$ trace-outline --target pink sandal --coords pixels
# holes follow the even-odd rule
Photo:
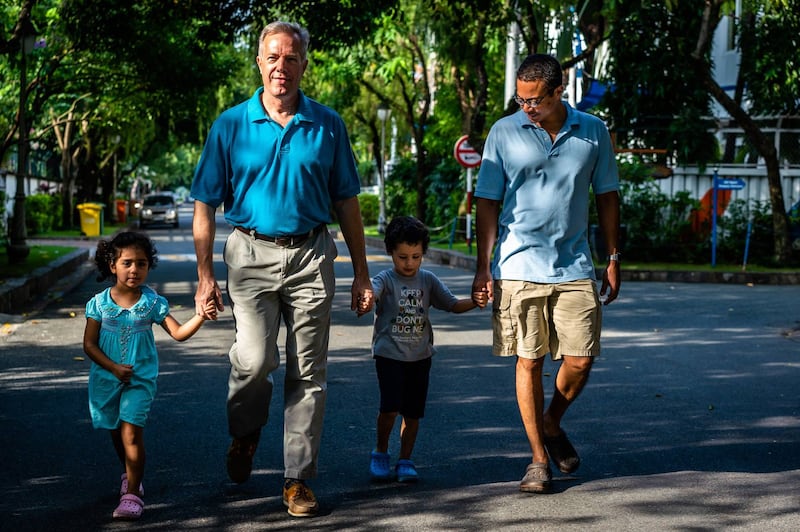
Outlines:
[[[123,473],[121,476],[121,483],[119,495],[122,496],[127,494],[128,489],[128,485],[127,474]],[[140,482],[139,491],[141,497],[145,496],[144,495],[144,491],[143,482]]]
[[[132,494],[125,494],[120,499],[119,505],[114,511],[112,515],[114,519],[121,519],[134,520],[140,518],[143,512],[144,504],[140,498]]]

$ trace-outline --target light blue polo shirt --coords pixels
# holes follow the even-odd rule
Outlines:
[[[475,192],[476,197],[502,201],[502,207],[498,222],[499,232],[492,267],[493,278],[544,283],[558,283],[581,279],[596,279],[587,235],[589,210],[590,188],[598,195],[619,189],[618,172],[610,137],[606,126],[598,117],[572,109],[567,103],[562,102],[567,110],[566,120],[554,143],[546,131],[534,125],[522,111],[498,120],[491,128],[485,144]]]
[[[262,86],[250,99],[223,112],[212,125],[193,179],[191,194],[195,199],[214,207],[224,205],[225,220],[232,225],[254,229],[260,233],[275,236],[303,234],[323,223],[329,223],[332,203],[356,196],[360,191],[360,183],[352,150],[344,123],[336,112],[300,93],[298,111],[285,128],[270,118],[261,104]]]

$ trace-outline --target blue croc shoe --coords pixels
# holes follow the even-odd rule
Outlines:
[[[405,459],[399,459],[396,466],[397,481],[403,483],[412,483],[418,481],[418,475],[414,464],[411,460]]]
[[[392,474],[390,467],[390,455],[387,453],[372,451],[370,457],[370,474],[373,480],[391,480]]]

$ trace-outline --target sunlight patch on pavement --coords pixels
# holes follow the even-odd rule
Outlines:
[[[366,258],[368,263],[371,262],[384,262],[390,260],[388,256],[384,255],[367,255]],[[339,256],[335,259],[337,263],[338,262],[350,262],[350,256]]]
[[[88,383],[88,373],[76,375],[60,370],[43,370],[37,371],[32,368],[25,368],[25,371],[16,371],[13,373],[0,373],[0,388],[7,389],[30,389],[33,387],[40,387],[57,386],[67,384],[83,384]]]
[[[196,262],[196,255],[193,253],[186,253],[184,254],[159,254],[159,260],[163,260],[175,262],[182,262],[187,261],[192,262]],[[213,257],[213,261],[223,261],[223,257],[221,253],[216,253]]]

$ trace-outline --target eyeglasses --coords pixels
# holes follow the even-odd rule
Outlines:
[[[530,106],[528,107],[534,108],[540,106],[543,100],[553,93],[537,98],[531,98],[525,99],[516,94],[514,96],[514,100],[521,108],[525,105]]]

